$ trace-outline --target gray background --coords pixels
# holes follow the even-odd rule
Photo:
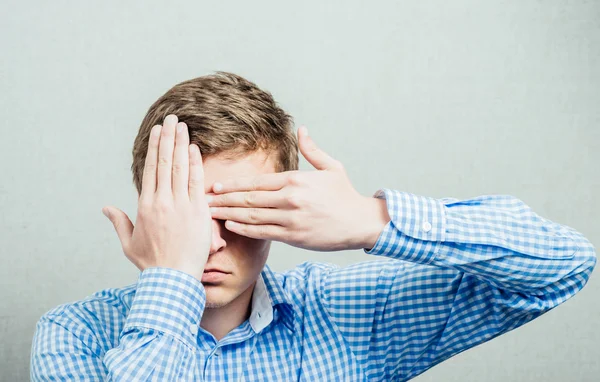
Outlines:
[[[0,141],[0,283],[0,381],[28,380],[30,347],[36,321],[46,311],[59,304],[77,300],[103,288],[134,283],[138,272],[122,253],[113,227],[100,210],[110,203],[136,217],[136,195],[129,170],[133,140],[146,110],[162,93],[180,81],[221,70],[236,72],[270,91],[299,125],[305,124],[318,144],[344,163],[356,189],[368,196],[383,186],[434,197],[469,197],[503,192],[519,197],[542,216],[580,230],[597,248],[600,241],[598,191],[600,184],[600,3],[593,1],[342,1],[285,2],[133,2],[3,2],[0,16],[2,137]],[[578,295],[537,320],[499,338],[458,355],[415,378],[419,381],[593,381],[600,377],[599,281],[593,273],[589,283]],[[319,254],[275,243],[268,263],[280,272],[304,260],[328,261],[342,265],[372,258],[361,251]],[[301,169],[310,169],[302,158]]]

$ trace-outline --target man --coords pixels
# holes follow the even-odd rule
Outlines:
[[[270,95],[243,78],[226,72],[179,83],[152,105],[142,123],[134,145],[132,170],[139,197],[135,227],[124,212],[111,206],[102,209],[114,225],[126,257],[142,271],[136,284],[121,288],[103,290],[83,300],[58,307],[46,313],[38,323],[32,349],[31,380],[68,380],[163,381],[221,380],[244,381],[406,381],[454,355],[527,323],[570,298],[585,285],[597,261],[593,245],[577,231],[539,216],[520,200],[509,195],[486,195],[464,200],[449,198],[438,199],[382,188],[372,197],[363,196],[353,189],[342,164],[318,148],[302,127],[294,136],[289,115],[279,108]],[[389,257],[386,261],[364,262],[343,268],[326,263],[306,262],[285,273],[274,273],[266,264],[272,239],[310,250],[327,251],[363,248],[367,254]],[[316,171],[298,171],[297,146]]]

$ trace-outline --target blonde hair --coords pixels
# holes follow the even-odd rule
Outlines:
[[[141,194],[142,179],[150,132],[153,125],[162,124],[165,117],[170,114],[175,114],[179,120],[187,124],[191,143],[197,144],[203,157],[221,154],[229,158],[234,158],[260,150],[275,155],[276,172],[298,170],[298,158],[297,139],[293,129],[293,119],[278,106],[270,93],[260,89],[253,83],[235,74],[224,72],[217,72],[214,74],[200,77],[182,82],[172,87],[150,107],[140,126],[132,151],[133,161],[131,168],[136,189]]]

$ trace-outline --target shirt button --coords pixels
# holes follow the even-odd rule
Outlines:
[[[422,226],[422,229],[426,232],[427,232],[431,231],[432,227],[431,223],[427,222],[424,222]]]
[[[221,356],[222,352],[221,348],[217,348],[214,353],[215,356]]]
[[[189,328],[191,333],[194,335],[197,335],[198,331],[198,325],[196,324],[191,324]]]
[[[257,312],[256,315],[258,318],[261,318],[261,313],[259,312]]]

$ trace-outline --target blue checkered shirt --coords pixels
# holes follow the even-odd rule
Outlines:
[[[521,326],[569,299],[585,285],[596,263],[595,248],[584,236],[572,228],[555,223],[537,215],[523,201],[508,195],[486,195],[463,200],[452,198],[437,199],[382,188],[373,196],[385,199],[391,220],[382,231],[374,247],[364,252],[386,258],[343,267],[319,262],[305,262],[285,273],[275,273],[266,265],[255,285],[250,317],[219,341],[199,326],[205,305],[205,290],[198,280],[182,272],[165,268],[150,268],[141,272],[137,283],[121,288],[103,290],[81,301],[58,306],[44,314],[37,324],[31,355],[31,380],[36,381],[57,380],[174,381],[407,381],[452,356]]]

